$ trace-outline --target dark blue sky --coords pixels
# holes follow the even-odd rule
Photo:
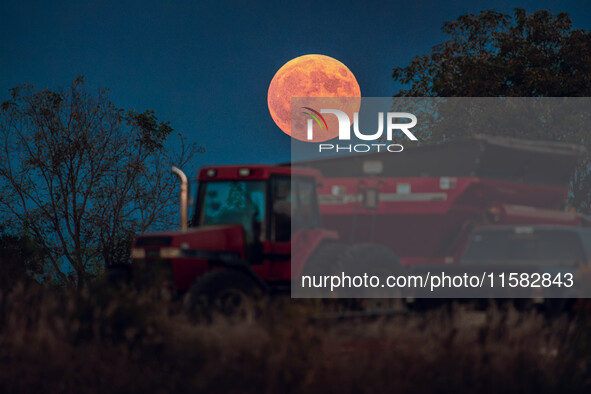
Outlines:
[[[569,12],[576,28],[591,29],[591,8],[586,1],[398,1],[305,1],[256,3],[252,1],[26,1],[4,2],[0,8],[0,102],[8,98],[8,89],[23,83],[32,83],[38,88],[68,86],[77,75],[85,75],[88,87],[110,87],[112,100],[119,107],[139,110],[154,109],[161,119],[169,121],[176,131],[205,146],[207,153],[199,158],[197,165],[221,163],[270,163],[289,160],[290,140],[273,122],[268,111],[266,97],[268,86],[275,72],[288,60],[304,54],[317,53],[334,57],[348,66],[357,77],[363,97],[385,97],[393,95],[397,88],[391,78],[391,68],[406,65],[412,57],[425,53],[433,46],[445,40],[440,28],[444,21],[456,19],[459,15],[489,9],[508,11],[521,6],[530,12],[540,9]]]

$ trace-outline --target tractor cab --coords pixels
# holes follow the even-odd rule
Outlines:
[[[315,170],[270,166],[248,166],[242,167],[228,166],[226,167],[205,167],[199,173],[199,186],[192,226],[198,227],[221,224],[238,224],[243,228],[247,257],[254,262],[258,261],[263,257],[260,253],[266,243],[281,243],[290,241],[292,232],[302,229],[311,229],[320,227],[321,223],[316,194],[316,187],[321,174]]]
[[[322,229],[316,193],[321,174],[315,169],[281,166],[245,165],[241,166],[210,166],[200,169],[198,177],[199,184],[193,216],[187,229],[181,222],[181,230],[163,233],[144,234],[136,237],[132,252],[132,258],[135,266],[144,268],[154,263],[170,267],[175,287],[180,290],[188,290],[198,277],[213,269],[223,267],[235,269],[246,273],[263,286],[277,282],[289,283],[291,279],[291,249],[300,241],[304,248],[315,247],[311,239],[337,236],[324,234]],[[312,251],[302,253],[302,259],[307,258]],[[181,198],[181,207],[185,206],[186,196]],[[187,212],[181,212],[182,223]]]

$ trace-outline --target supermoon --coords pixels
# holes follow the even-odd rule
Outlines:
[[[344,110],[353,121],[353,113],[359,111],[360,99],[361,95],[359,85],[354,75],[344,64],[333,58],[327,56],[314,54],[298,57],[289,61],[279,69],[271,81],[268,92],[268,105],[271,116],[279,128],[288,135],[301,140],[306,140],[304,131],[309,118],[294,109],[292,115],[291,99],[295,97],[310,97],[335,98],[318,101],[311,101],[319,112],[323,102],[327,108]],[[322,127],[319,122],[314,122],[313,128],[314,134],[312,142],[320,142],[329,140],[338,136],[338,123],[335,115],[325,113],[324,118],[328,127]]]

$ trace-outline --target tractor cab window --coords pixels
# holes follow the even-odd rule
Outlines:
[[[302,228],[316,228],[320,226],[320,220],[316,195],[316,181],[312,178],[298,178],[293,182],[296,188],[296,203],[294,209],[294,218],[293,229],[296,230]]]
[[[263,241],[264,234],[266,183],[261,181],[216,181],[203,184],[200,193],[201,208],[199,216],[199,225],[220,224],[238,224],[243,226],[247,243],[251,244],[255,241]]]
[[[287,242],[291,237],[292,231],[296,231],[300,229],[315,228],[320,225],[319,215],[317,207],[315,179],[311,178],[301,178],[275,177],[272,182],[272,238],[278,242]]]
[[[291,234],[292,199],[291,188],[291,180],[287,177],[277,177],[272,179],[272,196],[273,200],[272,209],[272,238],[277,242],[284,242],[289,241]]]

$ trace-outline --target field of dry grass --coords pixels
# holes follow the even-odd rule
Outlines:
[[[491,309],[479,314],[457,307],[450,314],[442,310],[383,318],[349,320],[313,319],[319,308],[319,304],[284,300],[261,306],[261,316],[254,321],[238,323],[220,319],[212,323],[195,323],[187,318],[181,301],[172,300],[162,292],[115,291],[100,287],[82,292],[19,286],[0,296],[0,392],[101,392],[183,392],[280,393],[284,392],[353,393],[399,392],[482,393],[515,392],[526,393],[591,392],[591,326],[588,313],[580,313],[577,318],[546,320],[539,314]]]

